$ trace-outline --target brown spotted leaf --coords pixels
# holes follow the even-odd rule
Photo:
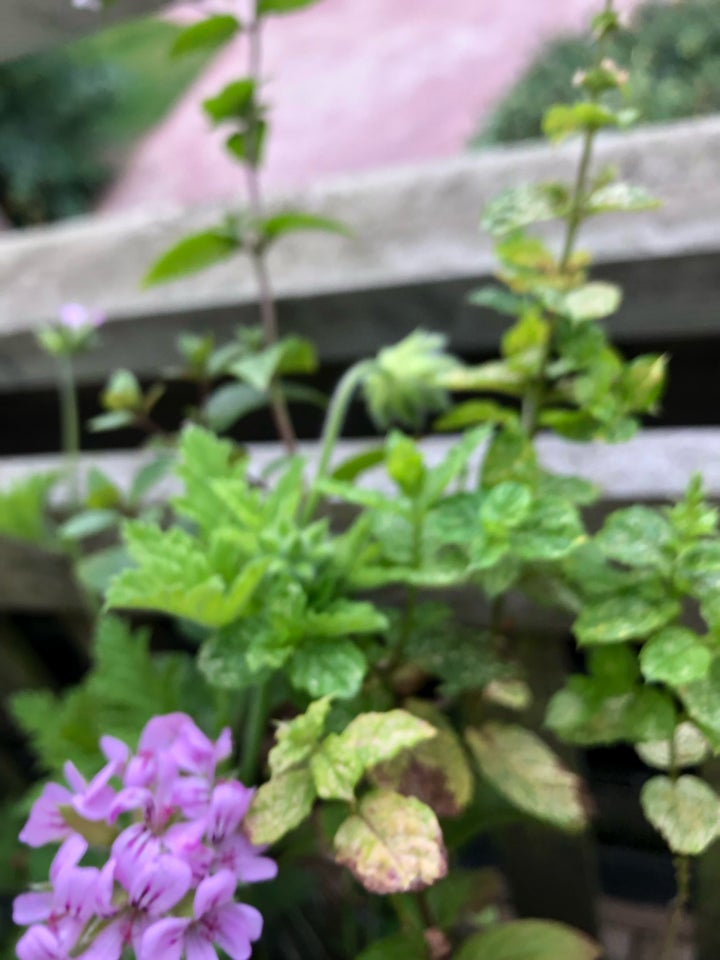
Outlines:
[[[406,703],[407,709],[435,727],[436,735],[399,754],[391,760],[376,767],[371,773],[371,778],[377,785],[391,789],[407,796],[414,796],[432,808],[439,817],[457,816],[469,803],[473,796],[474,777],[467,755],[458,737],[441,712],[425,701],[411,700]]]
[[[470,937],[456,954],[456,960],[598,960],[603,954],[602,948],[587,936],[558,922],[539,920],[520,920],[509,923],[491,927],[484,931]]]
[[[587,825],[588,817],[580,778],[567,769],[543,741],[533,733],[519,726],[496,723],[489,723],[480,728],[468,730],[466,735],[468,743],[486,780],[500,793],[518,808],[535,817],[569,831],[580,831]]]
[[[415,798],[380,789],[368,793],[361,801],[356,811],[340,827],[335,836],[335,854],[337,862],[348,867],[356,877],[370,892],[385,894],[413,891],[429,886],[447,873],[447,857],[439,823],[432,810]]]
[[[253,799],[250,809],[244,823],[250,840],[256,844],[272,844],[296,827],[308,816],[312,809],[316,794],[314,783],[309,769],[302,768],[287,772],[273,778],[261,786]]]

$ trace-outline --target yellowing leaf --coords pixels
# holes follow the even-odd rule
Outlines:
[[[272,844],[296,827],[310,814],[315,798],[315,790],[310,771],[306,769],[299,769],[290,771],[272,779],[260,787],[254,798],[244,824],[250,840],[255,844]]]
[[[283,773],[307,759],[312,752],[322,734],[331,703],[331,699],[326,697],[310,704],[305,713],[288,722],[281,724],[276,734],[276,743],[269,753],[269,764],[273,777]]]
[[[641,792],[641,803],[646,817],[661,834],[672,851],[677,854],[695,856],[700,854],[720,835],[720,800],[708,784],[694,776],[684,775],[674,781],[664,776],[655,776],[645,784]]]
[[[436,730],[432,725],[404,710],[398,709],[383,713],[371,712],[359,715],[350,723],[341,736],[345,749],[357,755],[365,769],[391,759],[400,752],[436,735]]]
[[[580,778],[563,766],[557,756],[534,734],[518,726],[490,723],[478,729],[467,730],[467,740],[484,776],[495,789],[520,809],[533,816],[567,830],[580,831],[587,825],[588,817]]]
[[[432,810],[416,799],[385,790],[377,790],[365,795],[355,813],[342,824],[335,837],[336,861],[348,867],[368,891],[381,894],[398,893],[423,889],[444,876],[447,870],[447,859],[440,826]]]

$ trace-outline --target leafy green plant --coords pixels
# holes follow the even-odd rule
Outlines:
[[[498,360],[468,367],[450,354],[442,336],[419,331],[346,370],[332,393],[316,458],[297,457],[290,414],[295,376],[315,369],[313,346],[279,334],[265,256],[269,244],[291,229],[340,229],[299,211],[267,216],[256,177],[270,124],[259,69],[262,18],[309,5],[301,0],[260,0],[248,24],[224,15],[193,24],[175,42],[176,53],[219,45],[243,29],[249,34],[253,69],[204,104],[212,123],[229,127],[227,146],[247,171],[250,209],[175,245],[151,267],[147,282],[169,281],[237,253],[250,256],[258,281],[261,326],[224,345],[196,335],[181,338],[182,376],[198,385],[198,402],[176,438],[164,435],[151,418],[160,387],[144,393],[131,371],[116,372],[104,392],[99,428],[142,426],[164,444],[125,495],[104,475],[93,473],[81,511],[64,524],[64,538],[82,544],[121,526],[123,543],[80,558],[80,569],[105,600],[96,640],[96,665],[83,684],[59,700],[45,693],[22,694],[13,708],[45,766],[55,770],[67,753],[91,770],[102,730],[132,742],[153,713],[186,711],[214,733],[227,721],[238,731],[234,764],[245,784],[260,783],[242,819],[242,844],[270,845],[280,867],[277,886],[251,896],[273,921],[255,954],[286,960],[299,952],[341,960],[391,960],[395,957],[525,960],[595,960],[603,950],[587,936],[548,919],[501,921],[496,875],[461,867],[469,842],[508,825],[541,823],[546,829],[581,835],[591,825],[592,805],[581,777],[551,746],[540,723],[569,745],[631,744],[652,772],[639,796],[647,818],[677,858],[678,894],[661,951],[669,960],[689,893],[691,859],[703,853],[720,833],[720,799],[695,768],[720,750],[718,647],[720,563],[718,517],[695,477],[680,503],[663,507],[630,506],[612,512],[594,534],[584,512],[600,495],[591,483],[542,468],[534,441],[543,428],[575,442],[623,442],[658,405],[667,361],[655,354],[627,361],[609,341],[602,324],[622,302],[618,287],[591,279],[589,256],[576,248],[581,228],[589,216],[652,209],[656,202],[641,188],[593,166],[594,140],[603,129],[624,129],[637,118],[621,98],[629,77],[607,54],[622,27],[610,1],[592,20],[593,58],[576,78],[576,99],[549,108],[542,125],[551,142],[579,136],[580,157],[574,182],[513,187],[488,206],[482,222],[497,246],[498,285],[473,293],[471,301],[510,317]],[[540,640],[507,615],[518,594],[538,608],[555,607],[570,617],[584,668],[561,682],[545,709],[533,676]],[[264,476],[236,443],[217,435],[259,404],[270,404],[286,453]],[[360,396],[383,436],[373,447],[338,465],[335,452],[349,407]],[[171,620],[181,651],[153,654],[147,632],[132,633],[120,618],[123,612]],[[143,498],[169,470],[178,492],[153,513],[143,507]],[[431,456],[420,435],[427,427],[459,433],[441,457]],[[465,622],[455,601],[463,594],[476,598],[483,622]],[[553,219],[564,228],[557,248],[541,239],[535,227]],[[170,902],[164,923],[187,930],[185,907]],[[83,938],[107,935],[90,925]],[[128,775],[112,766],[107,780]]]

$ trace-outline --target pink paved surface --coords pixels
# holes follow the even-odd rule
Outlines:
[[[268,74],[267,95],[273,107],[273,132],[269,143],[265,180],[268,190],[303,187],[331,176],[455,155],[464,147],[482,117],[549,37],[584,26],[599,6],[598,0],[325,0],[319,5],[269,22],[265,37],[265,68]],[[233,197],[242,191],[242,171],[225,156],[219,137],[211,135],[198,103],[244,72],[245,50],[243,37],[223,50],[161,125],[138,148],[101,207],[106,211],[180,203],[186,205]],[[629,10],[637,0],[620,0],[618,8]]]

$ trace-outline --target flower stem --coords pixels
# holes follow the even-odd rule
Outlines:
[[[333,450],[342,430],[353,395],[362,382],[370,365],[370,361],[363,360],[350,367],[341,378],[334,391],[327,413],[321,437],[321,447],[315,477],[308,496],[304,513],[304,520],[309,520],[316,510],[320,496],[318,488],[320,483],[327,475]]]
[[[72,357],[66,354],[58,357],[59,376],[58,380],[60,408],[62,447],[68,477],[71,506],[76,506],[80,501],[79,478],[80,429],[79,409]]]
[[[682,856],[675,859],[675,868],[677,891],[672,910],[666,930],[661,949],[660,960],[672,960],[675,950],[678,936],[685,909],[689,899],[690,889],[690,870],[691,862],[689,857]]]
[[[266,680],[253,689],[244,723],[243,744],[243,754],[240,760],[240,779],[246,785],[251,785],[256,782],[259,771],[262,742],[266,726],[269,695],[268,683]]]
[[[269,347],[278,342],[279,328],[276,303],[267,267],[265,245],[252,241],[248,251],[258,290],[259,308],[265,346]],[[286,400],[278,383],[274,381],[270,386],[270,398],[273,417],[278,434],[288,453],[295,453],[297,440]],[[258,157],[253,155],[246,158],[245,171],[249,212],[254,225],[261,224],[265,216],[265,208],[258,165]],[[249,74],[257,89],[260,85],[262,74],[262,22],[258,12],[256,0],[254,18],[247,28],[248,44]],[[248,142],[254,144],[258,141],[258,120],[254,119],[248,132]]]

